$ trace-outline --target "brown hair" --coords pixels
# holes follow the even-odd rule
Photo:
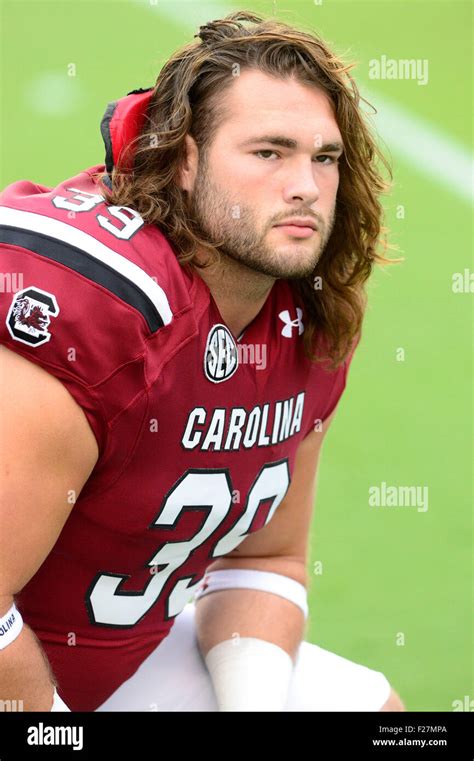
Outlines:
[[[200,27],[199,40],[188,44],[174,53],[160,71],[149,106],[145,127],[129,148],[135,152],[131,168],[113,167],[110,190],[104,186],[103,193],[108,203],[131,207],[138,211],[146,223],[159,225],[177,252],[180,263],[200,267],[195,258],[199,249],[218,255],[217,247],[203,238],[187,212],[186,193],[179,188],[176,179],[183,157],[186,132],[192,134],[203,156],[225,115],[220,104],[224,90],[231,85],[237,64],[241,69],[254,68],[280,78],[294,76],[298,81],[323,89],[332,102],[345,149],[339,163],[340,175],[334,227],[328,243],[311,276],[290,282],[296,297],[305,306],[306,324],[303,336],[306,355],[314,361],[330,360],[333,370],[347,358],[356,337],[360,334],[367,300],[364,288],[375,262],[382,264],[397,263],[402,259],[387,259],[375,250],[381,245],[384,251],[395,247],[387,243],[379,195],[390,188],[390,182],[383,180],[378,163],[384,166],[392,180],[390,165],[380,151],[359,109],[360,94],[349,71],[355,64],[343,63],[315,33],[301,31],[281,22],[240,10]],[[317,337],[324,337],[328,354],[318,354]],[[321,278],[322,288],[315,291],[315,278]]]

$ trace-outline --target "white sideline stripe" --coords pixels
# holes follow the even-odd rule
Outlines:
[[[13,226],[42,234],[71,245],[85,252],[115,270],[137,286],[147,296],[157,309],[164,324],[170,324],[172,317],[172,313],[166,295],[162,289],[144,270],[115,251],[109,248],[90,235],[59,220],[55,220],[40,214],[0,206],[0,224]]]
[[[367,90],[360,79],[360,94],[377,108],[378,114],[372,116],[378,131],[390,150],[412,163],[421,174],[425,175],[467,202],[473,202],[473,156],[467,149],[451,137],[385,96]],[[197,3],[192,0],[155,0],[134,0],[142,6],[153,11],[186,29],[216,18],[220,18],[238,7],[234,4],[215,0]]]
[[[464,200],[473,202],[473,179],[474,173],[473,156],[465,147],[418,116],[405,110],[380,94],[361,87],[361,95],[374,105],[378,112],[370,117],[379,133],[389,148],[416,166],[417,170],[439,183]]]

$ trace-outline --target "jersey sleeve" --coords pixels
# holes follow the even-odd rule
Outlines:
[[[82,274],[77,270],[39,252],[11,243],[0,243],[0,269],[3,286],[0,290],[0,343],[42,367],[60,380],[83,410],[97,440],[100,455],[106,447],[109,434],[115,418],[144,389],[144,331],[141,316],[118,296],[97,282],[92,271]],[[72,248],[69,253],[71,257],[79,256]]]

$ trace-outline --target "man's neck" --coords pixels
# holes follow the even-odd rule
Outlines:
[[[243,331],[257,315],[262,308],[276,279],[249,268],[245,265],[227,257],[221,253],[218,263],[209,267],[195,269],[199,276],[204,280],[208,287],[223,319],[235,338],[239,337]]]

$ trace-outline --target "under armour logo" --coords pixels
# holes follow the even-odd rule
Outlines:
[[[293,320],[291,319],[289,310],[284,310],[278,315],[281,320],[285,323],[281,331],[281,333],[284,337],[291,338],[292,334],[293,328],[298,328],[298,335],[301,335],[304,331],[304,325],[302,319],[303,309],[296,307],[297,318]]]

